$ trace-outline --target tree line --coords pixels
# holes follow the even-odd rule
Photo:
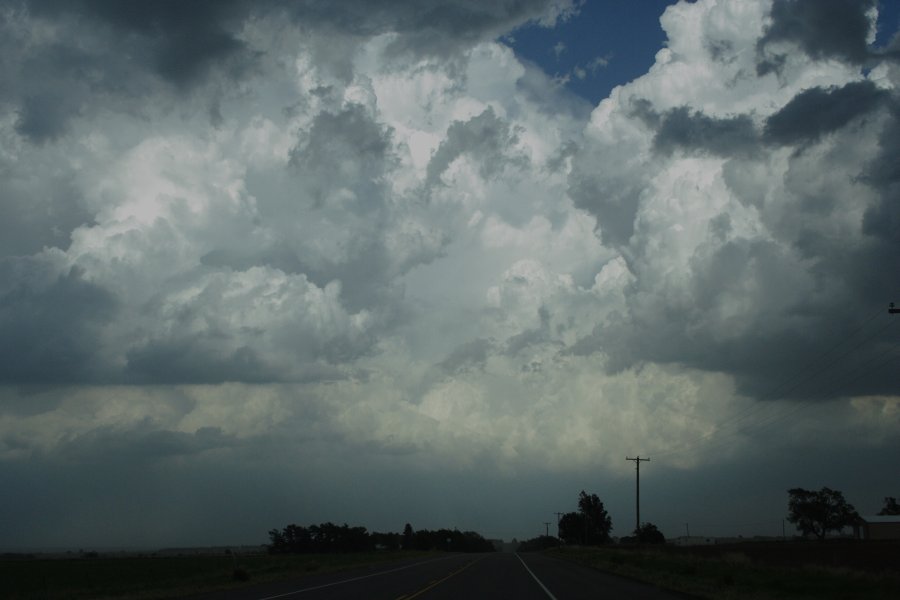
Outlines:
[[[457,529],[415,530],[407,522],[402,533],[367,532],[366,527],[342,525],[327,522],[318,525],[300,526],[295,524],[269,531],[269,552],[274,554],[335,553],[365,552],[379,550],[408,550],[462,552],[491,552],[496,550],[492,542],[473,531],[461,531]],[[845,528],[859,523],[860,517],[854,507],[846,501],[840,491],[824,487],[819,491],[796,488],[788,490],[788,521],[794,524],[803,536],[824,539],[830,531],[839,532]],[[599,497],[581,490],[578,498],[577,510],[561,515],[558,525],[558,537],[544,535],[522,542],[519,546],[520,551],[540,550],[563,543],[570,545],[603,545],[611,542],[612,520]],[[619,543],[665,543],[665,537],[653,523],[644,523],[630,535],[620,539]],[[900,515],[900,505],[895,497],[886,497],[879,515]]]
[[[407,523],[402,533],[390,533],[368,532],[366,527],[342,525],[328,522],[316,525],[302,526],[291,524],[281,529],[273,529],[269,531],[270,543],[267,548],[271,554],[320,554],[366,552],[381,550],[391,551],[408,550],[462,552],[491,552],[495,550],[494,545],[476,532],[444,529],[432,530],[415,530]]]
[[[788,521],[795,524],[801,535],[822,540],[831,532],[837,532],[860,523],[861,517],[853,506],[845,499],[840,491],[824,487],[820,490],[809,490],[801,488],[788,489]],[[578,498],[578,510],[563,514],[558,521],[558,537],[545,535],[527,540],[519,545],[519,551],[541,550],[563,543],[570,545],[601,545],[611,542],[612,521],[602,502],[596,494],[588,494],[582,490]],[[643,523],[631,535],[621,538],[618,542],[649,544],[665,543],[665,537],[653,523]],[[879,515],[900,515],[900,504],[895,497],[886,497]]]

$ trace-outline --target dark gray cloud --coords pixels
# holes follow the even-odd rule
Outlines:
[[[640,196],[645,187],[641,177],[635,173],[626,173],[613,168],[603,173],[592,169],[572,171],[569,178],[569,192],[578,207],[587,210],[598,217],[597,224],[605,244],[616,246],[623,246],[627,244],[634,232],[634,223],[640,203]],[[586,155],[580,154],[581,159]]]
[[[0,73],[9,85],[0,84],[0,106],[18,113],[17,132],[38,144],[64,136],[72,119],[105,107],[120,110],[122,102],[137,103],[172,92],[181,98],[213,80],[221,79],[220,94],[227,94],[239,80],[261,76],[268,67],[266,49],[253,47],[242,35],[242,27],[257,20],[289,21],[308,34],[342,36],[345,44],[393,31],[402,35],[392,44],[392,52],[403,55],[447,55],[528,21],[547,15],[551,0],[531,0],[513,3],[484,3],[467,0],[416,2],[300,2],[229,0],[118,2],[111,0],[1,0],[0,5],[2,35]],[[322,43],[320,50],[322,62],[346,70],[346,48]],[[38,38],[34,33],[42,24],[51,27],[54,35]],[[213,110],[210,118],[215,124],[218,112]]]
[[[391,45],[390,52],[398,54],[444,54],[496,36],[530,20],[542,18],[555,3],[549,0],[525,0],[517,2],[480,2],[476,0],[457,0],[450,2],[439,0],[390,0],[379,2],[354,1],[337,3],[309,0],[304,2],[285,4],[287,12],[300,24],[305,26],[330,28],[343,33],[368,37],[391,31],[400,33],[402,37]]]
[[[0,192],[0,256],[26,256],[39,252],[45,247],[68,247],[72,230],[78,227],[93,222],[93,215],[83,206],[83,197],[74,180],[74,175],[56,162],[56,169],[51,165],[58,156],[54,153],[52,157],[45,158],[29,155],[25,169],[15,163],[0,161],[0,176],[4,183]]]
[[[110,34],[108,52],[125,52],[131,55],[131,63],[156,73],[164,79],[180,87],[187,87],[203,77],[210,68],[233,59],[249,50],[235,35],[242,21],[250,16],[251,4],[234,0],[201,0],[184,3],[173,0],[132,3],[124,3],[111,0],[78,0],[71,2],[55,0],[32,0],[24,3],[35,17],[52,20],[59,19],[73,27],[95,26],[91,34]]]
[[[867,170],[863,175],[863,179],[880,191],[877,202],[866,211],[863,221],[863,232],[878,239],[884,247],[883,256],[872,256],[873,260],[887,259],[886,263],[879,264],[879,268],[893,269],[895,273],[900,267],[900,163],[897,159],[900,154],[900,99],[895,98],[891,105],[890,112],[891,118],[885,127],[879,138],[880,155],[869,165]]]
[[[298,269],[321,287],[335,279],[341,280],[343,297],[351,311],[394,299],[394,292],[388,283],[391,277],[419,263],[419,256],[399,264],[388,247],[388,239],[397,224],[396,199],[389,188],[389,180],[399,164],[392,129],[380,123],[360,104],[351,104],[338,111],[325,110],[316,116],[307,130],[299,132],[297,145],[290,151],[291,180],[299,193],[297,197],[288,198],[290,213],[297,215],[299,221],[314,219],[322,225],[319,229],[305,227],[301,234],[315,236],[325,230],[333,232],[336,252],[309,251],[307,243],[315,244],[317,240],[289,240]],[[276,209],[279,220],[284,218],[284,207]]]
[[[0,277],[4,282],[0,292],[0,336],[4,341],[0,366],[0,381],[24,383],[70,382],[89,381],[103,374],[102,361],[98,358],[102,348],[98,343],[102,327],[114,319],[118,305],[114,296],[103,288],[85,279],[81,269],[74,267],[59,275],[46,272],[46,267],[39,261],[28,258],[6,258],[0,261]]]
[[[577,207],[584,209],[597,217],[597,227],[601,232],[604,245],[626,246],[634,232],[634,223],[640,203],[640,198],[648,186],[649,178],[647,161],[640,148],[633,144],[617,153],[604,153],[599,145],[589,144],[573,149],[572,167],[568,179],[568,192]],[[630,114],[644,122],[652,130],[659,127],[661,117],[653,108],[652,103],[645,99],[635,99],[630,104]],[[604,164],[603,170],[595,167],[599,164]]]
[[[895,93],[889,105],[889,113],[890,117],[878,139],[880,154],[869,166],[866,173],[866,179],[879,187],[889,187],[900,182],[900,164],[896,159],[900,150],[900,100]]]
[[[490,354],[492,354],[496,346],[496,341],[488,339],[479,338],[470,341],[454,349],[439,365],[444,370],[448,373],[457,375],[465,372],[470,369],[483,369],[486,362]]]
[[[87,0],[74,2],[6,0],[0,3],[3,55],[0,59],[0,71],[12,85],[7,88],[0,87],[0,102],[18,115],[16,126],[18,133],[35,143],[47,143],[67,133],[73,120],[95,114],[100,110],[140,111],[142,103],[171,94],[179,97],[206,82],[215,74],[231,81],[247,76],[259,53],[249,48],[236,37],[240,24],[250,14],[232,2],[167,2],[123,3]],[[52,35],[36,35],[43,28],[53,31]]]
[[[103,426],[91,430],[68,441],[58,449],[58,460],[82,463],[124,464],[134,467],[142,463],[153,463],[172,458],[192,456],[208,451],[238,446],[242,443],[233,435],[225,434],[220,428],[214,427],[201,428],[192,433],[160,429],[148,421],[142,421],[123,429]]]
[[[384,177],[396,161],[392,153],[391,130],[373,120],[361,105],[352,105],[336,112],[325,111],[316,116],[308,132],[301,135],[301,141],[291,152],[291,164],[300,171],[301,177],[312,183],[310,191],[316,208],[322,208],[329,202],[328,193],[334,193],[338,189],[350,189],[353,193],[354,212],[358,212],[369,217],[384,205]],[[340,202],[332,197],[331,202]]]
[[[68,120],[72,117],[77,115],[79,111],[77,106],[73,106],[54,94],[46,94],[42,95],[30,95],[24,98],[19,108],[19,115],[16,124],[16,131],[20,134],[29,138],[36,143],[42,143],[56,139],[66,132]]]
[[[794,43],[815,60],[836,59],[855,64],[864,64],[870,57],[867,41],[870,24],[867,12],[875,7],[875,0],[775,0],[772,5],[771,22],[757,45],[758,59],[757,71],[760,76],[777,69],[785,59],[784,55],[770,53],[769,45],[780,42]]]
[[[748,115],[741,115],[725,118],[714,118],[684,106],[668,110],[662,114],[657,113],[647,101],[634,101],[634,114],[640,118],[655,131],[653,143],[656,150],[663,153],[669,154],[676,150],[693,153],[727,157],[737,156],[742,157],[755,154],[758,149],[758,136],[752,118]]]
[[[231,332],[214,333],[195,334],[185,339],[164,340],[154,340],[142,346],[129,350],[126,355],[127,363],[126,371],[128,378],[136,383],[157,383],[170,384],[193,383],[209,384],[229,381],[264,382],[279,379],[278,371],[268,366],[251,347],[245,345],[233,350],[221,347],[222,341],[231,338]]]
[[[817,87],[802,91],[777,112],[768,118],[765,125],[764,136],[769,143],[791,145],[800,145],[816,141],[822,136],[836,131],[852,122],[887,104],[891,93],[879,88],[870,81],[850,82],[842,87],[825,89]]]
[[[540,326],[536,328],[524,331],[509,338],[506,343],[505,352],[508,356],[514,356],[518,353],[534,345],[548,342],[553,337],[549,335],[551,316],[547,306],[541,306],[538,310],[538,315],[540,319]]]
[[[523,164],[523,159],[509,156],[507,150],[517,142],[516,133],[507,122],[497,116],[492,107],[488,107],[481,113],[464,122],[454,121],[448,129],[444,140],[435,152],[428,163],[426,182],[431,185],[440,184],[440,177],[455,159],[465,154],[470,156],[478,165],[480,175],[486,179],[494,176],[507,164]]]

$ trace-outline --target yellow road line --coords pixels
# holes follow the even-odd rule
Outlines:
[[[395,600],[411,600],[418,597],[433,588],[448,580],[471,566],[483,558],[481,557],[468,563],[459,569],[451,573],[445,577],[436,581],[432,582],[428,585],[420,590],[409,595],[402,595]]]

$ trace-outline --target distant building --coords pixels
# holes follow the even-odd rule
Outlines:
[[[697,536],[681,536],[670,540],[670,543],[677,546],[687,546],[710,545],[716,544],[716,539],[711,537]]]
[[[670,538],[667,543],[677,546],[696,546],[719,545],[728,545],[761,542],[779,542],[785,539],[781,536],[764,536],[742,537],[744,536],[730,537],[694,536],[682,536],[675,538]]]
[[[867,516],[861,517],[857,525],[853,526],[856,537],[867,540],[877,540],[900,539],[900,515],[879,515],[877,516]]]

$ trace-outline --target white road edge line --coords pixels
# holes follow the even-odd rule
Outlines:
[[[520,561],[524,567],[551,600],[557,600],[556,598],[542,582],[538,578],[528,566],[518,553],[515,553],[516,556]]]
[[[259,600],[272,600],[330,587],[383,575],[400,571],[424,564],[454,558],[451,556],[422,561],[401,567],[366,575],[320,585],[283,593],[258,599]]]

